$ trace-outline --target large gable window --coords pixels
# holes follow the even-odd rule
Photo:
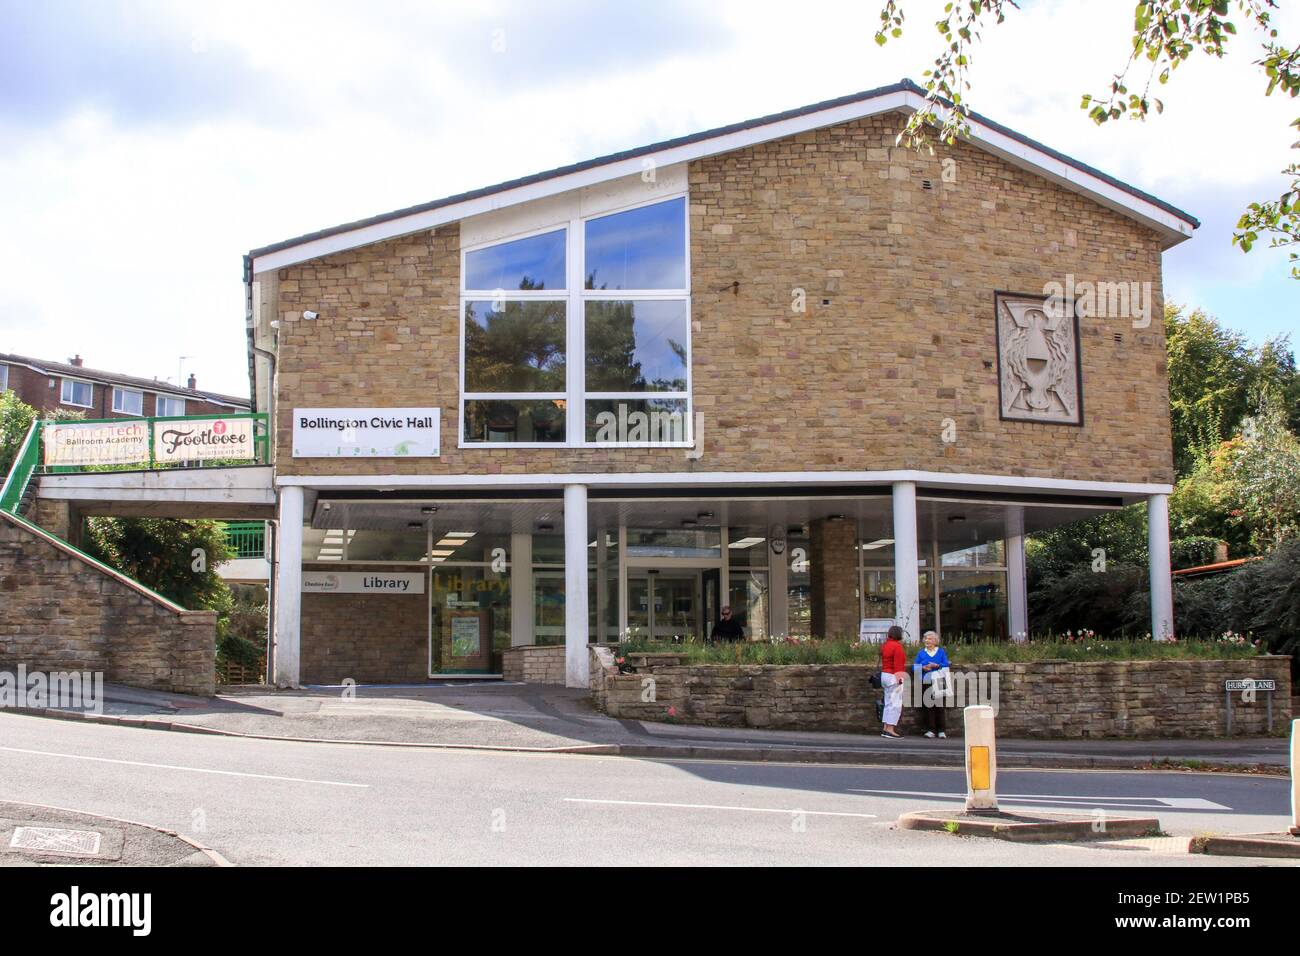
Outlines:
[[[564,226],[467,249],[463,258],[461,444],[580,445],[688,445],[690,441],[690,309],[685,196],[569,222]]]

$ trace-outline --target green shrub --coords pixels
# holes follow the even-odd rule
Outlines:
[[[1064,660],[1071,661],[1240,658],[1255,656],[1261,651],[1243,638],[1165,642],[1148,639],[1106,639],[1094,633],[1073,631],[1067,634],[1037,636],[1025,642],[999,641],[982,638],[957,638],[944,643],[953,665]],[[674,644],[631,640],[620,648],[624,657],[642,653],[678,653],[690,664],[858,664],[876,668],[880,658],[880,646],[847,640],[812,640],[710,644],[692,640]],[[906,647],[909,659],[915,655],[915,645]]]

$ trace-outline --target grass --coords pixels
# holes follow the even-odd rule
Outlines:
[[[1245,659],[1259,655],[1260,650],[1252,645],[1209,639],[1190,639],[1162,643],[1148,639],[1125,639],[1105,640],[1094,637],[1086,640],[1036,639],[1020,642],[979,639],[956,639],[944,645],[952,664],[1014,663],[1053,660],[1078,661],[1132,660]],[[843,639],[816,639],[712,644],[691,640],[675,643],[630,640],[621,646],[621,655],[644,653],[679,653],[690,664],[857,664],[876,666],[879,662],[879,646]],[[906,645],[909,659],[915,654],[917,645]]]

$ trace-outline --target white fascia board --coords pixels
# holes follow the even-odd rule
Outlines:
[[[276,486],[301,486],[321,490],[491,490],[559,489],[568,484],[583,484],[591,487],[637,489],[684,487],[712,489],[796,486],[885,485],[904,480],[935,488],[1000,492],[1025,491],[1105,495],[1137,498],[1173,492],[1172,484],[1133,483],[975,474],[957,474],[911,470],[890,471],[816,472],[684,472],[609,474],[449,475],[277,476]]]
[[[520,203],[527,202],[642,172],[645,159],[652,159],[658,167],[681,163],[892,110],[915,109],[922,100],[914,94],[902,91],[878,97],[678,146],[543,180],[490,195],[321,238],[254,258],[253,273],[257,274],[349,249],[409,234]]]
[[[896,110],[915,111],[925,108],[925,98],[911,91],[900,91],[694,142],[531,183],[508,190],[331,235],[256,257],[252,269],[254,275],[350,249],[392,239],[518,204],[525,203],[642,172],[646,158],[661,166],[686,162],[817,129]],[[971,121],[971,138],[994,154],[1141,222],[1166,237],[1165,249],[1191,236],[1193,226],[1158,206],[984,124]]]
[[[1165,237],[1166,249],[1192,236],[1194,230],[1190,224],[1158,206],[1086,172],[1002,133],[971,121],[971,137],[982,144],[988,151],[1018,167],[1042,176],[1074,192],[1082,194],[1106,207],[1137,220]]]

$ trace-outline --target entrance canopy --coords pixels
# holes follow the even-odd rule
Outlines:
[[[586,642],[709,641],[724,607],[730,607],[747,640],[857,637],[862,619],[900,619],[894,497],[889,487],[846,490],[805,489],[779,495],[766,488],[691,493],[592,489],[584,508]],[[402,630],[402,640],[375,638],[421,655],[420,661],[386,662],[358,649],[370,670],[325,647],[303,648],[303,659],[349,672],[321,670],[305,675],[309,680],[385,679],[385,666],[402,675],[500,674],[500,654],[511,646],[567,643],[566,597],[572,586],[564,496],[544,491],[507,496],[465,492],[435,495],[323,490],[305,500],[301,558],[304,577],[319,591],[322,580],[360,581],[378,588],[402,586],[402,596],[348,597],[349,605],[375,631]],[[931,627],[942,635],[1005,638],[1025,630],[1023,536],[1121,507],[1120,499],[1025,495],[1005,498],[944,489],[917,491],[913,543],[917,557],[912,637]],[[341,595],[303,593],[303,619],[330,618]]]

